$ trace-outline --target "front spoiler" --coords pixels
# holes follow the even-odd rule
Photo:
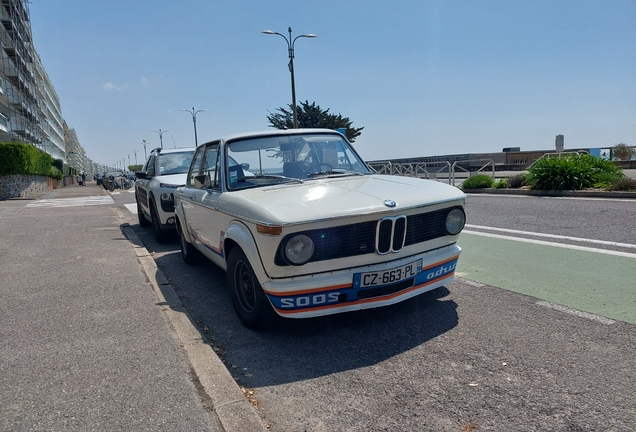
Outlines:
[[[372,267],[349,269],[318,278],[311,277],[272,281],[262,284],[263,288],[276,312],[282,316],[292,318],[307,318],[385,306],[397,303],[450,283],[455,277],[454,272],[461,250],[456,244],[445,248],[409,257],[387,265],[376,265]],[[410,280],[387,285],[377,288],[359,288],[354,285],[354,274],[389,269],[417,259],[423,259],[421,272]],[[315,286],[310,286],[313,279]]]

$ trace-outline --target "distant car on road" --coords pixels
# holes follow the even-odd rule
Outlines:
[[[157,148],[152,150],[142,170],[135,173],[135,195],[137,204],[138,218],[140,226],[148,226],[152,224],[154,235],[157,242],[162,243],[166,241],[170,232],[175,229],[174,206],[174,193],[177,188],[185,184],[186,176],[195,150],[191,148],[163,149]]]
[[[234,309],[245,326],[254,327],[264,326],[274,314],[295,318],[318,316],[393,304],[446,284],[453,280],[455,267],[461,250],[456,241],[465,224],[464,194],[456,188],[435,181],[373,174],[343,135],[331,130],[305,129],[301,130],[272,131],[235,135],[208,142],[198,147],[183,186],[175,192],[175,222],[180,238],[182,258],[191,264],[202,254],[227,272],[227,280]]]

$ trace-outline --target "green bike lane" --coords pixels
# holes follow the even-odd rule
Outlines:
[[[462,249],[456,272],[459,277],[523,294],[563,306],[613,319],[636,324],[636,258],[632,256],[617,256],[585,250],[577,250],[505,239],[487,237],[463,232],[460,236],[459,243]]]

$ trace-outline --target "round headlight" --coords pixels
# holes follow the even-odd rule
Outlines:
[[[455,208],[448,213],[445,224],[447,233],[451,235],[456,235],[460,233],[464,226],[465,222],[465,215],[463,211],[457,208]]]
[[[289,262],[295,265],[301,265],[307,262],[313,254],[314,250],[314,245],[312,240],[306,235],[300,234],[292,237],[288,240],[285,246],[285,256]]]

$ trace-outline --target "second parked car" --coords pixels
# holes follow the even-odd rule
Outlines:
[[[186,176],[194,153],[194,149],[164,149],[158,148],[153,150],[141,171],[136,172],[135,192],[139,223],[142,227],[152,225],[156,241],[160,243],[165,242],[170,232],[175,229],[174,206],[174,192],[179,187],[185,185]]]

